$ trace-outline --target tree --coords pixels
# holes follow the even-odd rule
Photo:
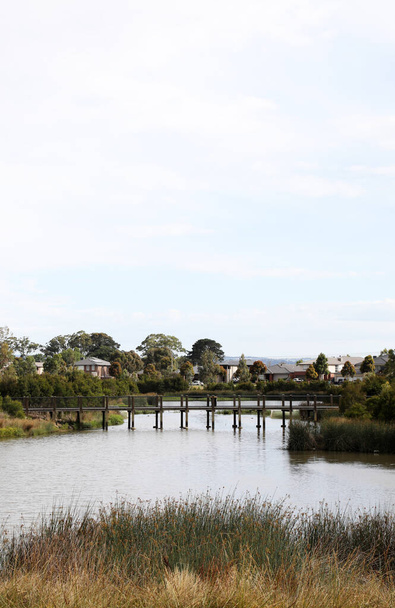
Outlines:
[[[144,369],[144,374],[151,379],[159,379],[160,377],[160,372],[157,371],[155,365],[150,363]]]
[[[68,347],[68,340],[69,336],[67,335],[64,336],[60,335],[53,338],[43,347],[42,346],[42,351],[46,357],[51,357],[59,353],[64,350]]]
[[[90,348],[92,343],[92,339],[90,334],[88,334],[84,331],[80,330],[80,331],[74,333],[68,336],[68,347],[73,349],[77,349],[81,352],[83,356],[86,356]]]
[[[175,368],[175,360],[179,353],[185,353],[186,351],[183,347],[181,341],[174,336],[162,334],[149,334],[136,349],[137,351],[141,352],[145,364],[153,362],[157,365],[157,364],[154,360],[155,357],[161,357],[162,359],[161,367],[167,371],[172,372]],[[170,365],[164,363],[163,356],[167,356],[170,357]],[[154,349],[162,349],[158,350],[154,353],[148,354]],[[164,354],[166,350],[167,355]]]
[[[193,378],[194,374],[194,369],[192,363],[188,361],[185,362],[180,365],[180,373],[183,378],[190,383]]]
[[[249,370],[253,381],[256,382],[259,380],[259,376],[264,374],[267,370],[267,367],[262,361],[258,360],[253,363],[253,364]]]
[[[375,368],[375,366],[373,358],[371,355],[367,355],[363,360],[360,367],[360,370],[362,374],[370,373],[374,372]]]
[[[2,372],[5,368],[11,364],[14,358],[13,349],[13,342],[14,338],[10,332],[9,327],[5,326],[0,328],[0,372]]]
[[[384,367],[383,371],[384,375],[390,379],[391,379],[395,378],[395,354],[394,349],[390,349],[387,351],[388,357],[388,359]]]
[[[306,378],[308,381],[315,380],[318,378],[318,374],[314,366],[314,364],[310,364],[306,371]]]
[[[67,370],[67,366],[65,362],[60,353],[55,353],[52,357],[50,356],[45,359],[43,366],[44,372],[57,375],[58,374],[64,374]]]
[[[321,378],[329,372],[328,367],[328,360],[324,353],[320,353],[317,358],[314,364],[314,367],[317,373],[320,377]]]
[[[87,357],[94,357],[99,358],[105,360],[109,360],[114,352],[120,347],[120,344],[115,342],[112,337],[105,333],[90,333],[91,342],[88,348],[87,353]]]
[[[354,377],[356,373],[356,371],[354,365],[351,364],[351,362],[347,360],[344,365],[341,371],[341,373],[344,378],[349,377]]]
[[[109,369],[109,371],[110,375],[116,378],[119,378],[122,374],[122,369],[120,363],[117,361],[113,361],[110,366]]]
[[[192,350],[188,353],[188,357],[194,365],[202,365],[202,356],[204,352],[208,350],[214,353],[218,361],[224,360],[224,353],[222,347],[219,343],[213,340],[206,338],[196,341],[192,346]]]
[[[202,381],[206,384],[210,382],[215,382],[220,372],[217,357],[215,353],[209,350],[203,352],[201,359],[201,364],[199,367],[199,376]]]
[[[236,371],[234,375],[237,378],[242,382],[247,382],[250,380],[251,376],[249,369],[246,362],[244,354],[242,354],[239,360],[239,363]]]
[[[163,374],[170,374],[173,370],[173,353],[169,348],[165,347],[154,347],[149,349],[144,359],[145,365],[151,364],[155,365],[156,369]]]
[[[19,353],[19,354],[22,359],[26,359],[26,358],[31,352],[36,351],[42,347],[37,343],[31,342],[29,338],[25,336],[21,338],[13,338],[13,347],[15,351]]]
[[[74,363],[82,359],[82,353],[76,348],[68,348],[59,353],[62,358],[67,366],[71,368],[72,366],[73,368]]]
[[[125,371],[129,374],[135,374],[139,371],[143,369],[144,365],[142,360],[138,354],[134,351],[118,351],[120,350],[114,352],[111,356],[111,361],[118,361],[121,366],[123,371]]]
[[[36,368],[35,361],[33,356],[26,356],[25,358],[19,357],[20,358],[15,358],[14,363],[15,370],[18,377],[22,377],[36,373]]]

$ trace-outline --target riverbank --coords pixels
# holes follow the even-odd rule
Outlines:
[[[45,436],[54,434],[58,434],[81,430],[88,430],[97,428],[101,428],[101,419],[99,415],[95,413],[87,413],[79,427],[75,421],[65,419],[54,422],[45,418],[37,417],[34,418],[30,417],[12,417],[0,411],[0,439],[6,439],[23,438]],[[124,418],[120,415],[115,413],[111,413],[108,418],[108,422],[109,426],[123,424]]]
[[[87,512],[79,516],[72,510],[61,510],[40,524],[10,539],[3,535],[0,542],[0,605],[30,608],[93,607],[205,607],[256,608],[263,605],[269,608],[316,608],[368,606],[390,608],[395,598],[394,581],[395,559],[395,524],[394,515],[363,512],[354,514],[332,513],[323,508],[317,512],[292,512],[281,503],[269,503],[258,498],[238,500],[230,497],[221,499],[204,496],[178,501],[171,499],[158,503],[120,503],[102,508],[97,515]]]
[[[287,448],[291,451],[317,450],[337,452],[372,453],[395,454],[395,425],[390,423],[382,423],[370,420],[360,420],[340,418],[330,418],[317,425],[296,422],[292,423],[289,428]]]

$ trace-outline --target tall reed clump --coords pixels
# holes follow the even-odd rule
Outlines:
[[[109,577],[124,576],[138,584],[145,584],[149,581],[163,581],[166,573],[187,570],[209,580],[224,575],[235,569],[239,572],[245,568],[263,570],[274,578],[286,572],[296,580],[301,576],[309,560],[320,561],[324,564],[334,558],[345,567],[351,555],[365,574],[376,572],[388,576],[395,571],[395,516],[388,514],[364,512],[352,517],[323,508],[316,512],[292,512],[282,503],[270,503],[257,497],[240,500],[231,497],[215,498],[205,496],[180,500],[170,499],[154,503],[136,503],[122,502],[101,508],[96,515],[87,511],[81,515],[72,510],[58,510],[49,518],[27,531],[14,536],[8,543],[3,537],[0,554],[0,564],[4,576],[13,572],[25,573],[43,572],[49,577],[69,576],[71,572],[88,571],[93,574],[104,573]]]
[[[369,420],[352,420],[341,418],[328,418],[317,426],[300,422],[294,422],[289,426],[288,443],[288,449],[292,451],[317,449],[329,451],[338,451],[371,453],[375,452],[388,453],[395,453],[395,425]]]

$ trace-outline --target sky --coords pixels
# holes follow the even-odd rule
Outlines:
[[[176,335],[187,349],[200,337],[218,340],[228,356],[249,355],[280,357],[376,353],[395,346],[394,218],[395,152],[395,4],[390,0],[206,0],[192,3],[184,0],[95,0],[15,0],[0,7],[0,214],[0,326],[8,326],[14,335],[43,343],[57,335],[81,331],[109,333],[125,350],[134,349],[150,332]]]

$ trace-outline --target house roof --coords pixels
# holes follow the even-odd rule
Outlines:
[[[291,364],[283,363],[285,364],[277,364],[269,367],[267,371],[267,373],[275,374],[294,373],[299,373],[304,374],[306,370],[305,368],[299,365]]]
[[[221,361],[218,363],[223,366],[225,365],[238,367],[239,363],[239,358],[237,357],[226,357]],[[246,363],[249,367],[253,365],[255,361],[263,361],[262,359],[258,358],[245,358]]]
[[[102,366],[110,366],[111,364],[110,362],[100,359],[93,357],[84,359],[77,361],[74,365],[75,366],[95,365]]]
[[[344,365],[345,362],[348,361],[355,366],[359,363],[363,361],[363,357],[357,356],[341,356],[337,357],[327,357],[328,362],[328,366]],[[302,366],[308,366],[315,363],[316,359],[312,359],[307,361],[303,361]]]

